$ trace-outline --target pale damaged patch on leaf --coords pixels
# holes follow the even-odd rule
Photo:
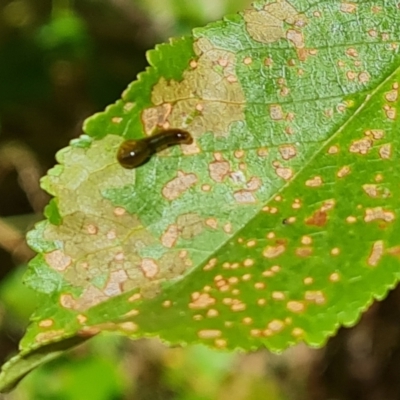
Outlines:
[[[282,39],[286,39],[292,43],[297,51],[302,60],[305,54],[302,50],[304,49],[304,38],[300,30],[308,23],[307,18],[286,1],[278,1],[273,3],[267,4],[260,10],[251,10],[245,11],[244,16],[247,31],[253,40],[263,43],[270,44]],[[287,25],[291,26],[288,29]]]
[[[179,127],[188,130],[195,139],[207,132],[211,132],[217,136],[227,136],[231,122],[244,120],[244,108],[245,98],[236,74],[236,55],[228,51],[215,48],[207,38],[201,38],[194,42],[194,50],[199,59],[191,61],[180,82],[163,78],[153,87],[151,99],[155,106],[144,110],[142,114],[142,119],[146,134],[150,135],[157,128]],[[190,149],[186,149],[186,153],[199,153],[198,147],[194,143]]]
[[[135,181],[135,171],[128,171],[118,165],[115,158],[116,151],[122,139],[111,135],[101,140],[92,142],[91,147],[87,149],[70,147],[60,153],[58,157],[63,167],[55,174],[51,173],[44,179],[44,183],[56,197],[58,207],[63,217],[60,225],[47,224],[44,230],[44,239],[57,244],[57,249],[44,254],[44,258],[49,267],[62,275],[65,282],[81,290],[79,297],[67,292],[60,295],[60,305],[65,308],[82,311],[109,299],[134,289],[141,289],[147,296],[152,297],[152,291],[159,291],[155,282],[182,274],[192,263],[186,251],[184,256],[176,252],[166,253],[158,259],[150,259],[141,255],[142,248],[162,242],[159,238],[154,237],[142,224],[138,216],[127,212],[124,208],[115,206],[103,197],[102,191],[112,188],[121,188]],[[190,238],[202,231],[203,223],[194,213],[180,217],[177,225],[182,238]],[[172,189],[172,193],[180,193],[180,185],[176,184]],[[186,190],[191,184],[184,180],[180,181]]]

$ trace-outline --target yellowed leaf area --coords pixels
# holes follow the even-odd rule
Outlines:
[[[216,48],[205,38],[201,38],[194,43],[194,50],[199,59],[190,62],[190,68],[184,72],[182,82],[161,78],[152,90],[152,101],[155,107],[144,110],[142,114],[142,119],[145,132],[149,135],[159,128],[167,129],[171,127],[179,127],[189,129],[191,134],[196,138],[209,131],[213,132],[217,136],[227,136],[232,122],[244,120],[244,95],[236,74],[236,58],[234,53]],[[304,47],[304,39],[299,29],[307,24],[305,17],[297,12],[286,0],[266,5],[262,10],[248,10],[243,15],[248,33],[254,40],[264,43],[271,43],[284,38],[292,42],[301,59],[305,56],[300,52]],[[186,148],[186,153],[196,152],[196,144]],[[293,29],[285,30],[284,23],[292,25]],[[252,61],[244,59],[244,63]]]
[[[103,191],[121,188],[135,184],[136,170],[126,170],[119,165],[116,158],[117,150],[123,140],[120,136],[108,135],[101,140],[93,141],[89,148],[69,147],[58,154],[59,166],[45,178],[46,184],[56,199],[62,221],[58,226],[48,224],[44,234],[44,239],[57,244],[57,249],[45,254],[45,259],[50,268],[63,275],[64,280],[72,286],[81,290],[80,296],[67,292],[61,293],[59,301],[62,307],[82,312],[110,298],[135,289],[140,289],[140,297],[154,297],[160,290],[160,281],[181,276],[194,264],[192,250],[175,249],[178,238],[191,239],[201,234],[206,229],[217,229],[218,221],[214,218],[203,218],[195,212],[183,214],[158,237],[141,224],[139,215],[133,215],[104,198]],[[194,49],[197,59],[190,62],[181,82],[161,78],[153,88],[151,97],[153,106],[142,111],[143,131],[149,135],[157,128],[177,128],[186,129],[193,135],[194,145],[181,145],[182,155],[192,155],[201,151],[195,140],[205,133],[210,131],[216,136],[228,137],[231,123],[244,120],[244,95],[236,74],[236,59],[234,53],[215,48],[208,39],[202,38],[194,42]],[[283,39],[290,40],[296,49],[301,50],[303,41],[299,28],[305,24],[305,19],[284,0],[266,6],[261,10],[248,10],[244,15],[247,31],[254,40],[265,43]],[[171,202],[179,198],[198,182],[197,174],[177,170],[175,178],[166,182],[157,182],[163,198]],[[237,191],[234,196],[237,206],[254,203],[254,194],[261,186],[260,180],[254,177],[245,183],[246,189]],[[216,154],[214,161],[208,165],[210,178],[220,184],[231,171],[229,162]],[[163,255],[157,259],[141,257],[141,249],[158,244],[164,248]],[[232,226],[228,221],[222,228],[228,238],[232,231]],[[258,157],[265,158],[268,154],[266,149],[258,149]],[[243,174],[239,170],[233,178],[241,182]],[[289,147],[285,161],[293,157]],[[293,25],[293,29],[285,30],[284,23]],[[203,185],[202,190],[206,192],[209,188]],[[235,156],[242,157],[239,150]]]
[[[49,266],[63,275],[64,279],[75,287],[82,288],[82,294],[78,299],[67,293],[62,294],[60,300],[61,305],[67,308],[83,311],[112,297],[133,289],[140,287],[144,296],[153,296],[158,290],[157,280],[171,278],[184,272],[191,263],[187,252],[170,250],[158,260],[142,258],[138,254],[142,248],[161,240],[152,236],[141,224],[137,216],[127,213],[125,209],[114,206],[102,196],[102,190],[122,187],[134,183],[135,173],[119,167],[115,155],[122,140],[119,136],[110,135],[99,141],[94,141],[89,149],[85,149],[70,147],[59,154],[58,159],[63,165],[62,173],[55,175],[49,174],[46,179],[53,195],[58,199],[59,212],[64,216],[61,226],[48,225],[44,233],[44,239],[58,243],[58,249],[45,254],[45,259]]]

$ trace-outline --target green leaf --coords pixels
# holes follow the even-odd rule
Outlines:
[[[400,8],[383,0],[350,2],[297,0],[271,2],[257,1],[254,8],[194,31],[193,36],[159,46],[147,56],[152,66],[124,92],[121,100],[85,122],[86,135],[58,154],[58,164],[43,180],[43,187],[55,197],[44,221],[28,236],[31,247],[40,254],[32,261],[26,280],[32,288],[48,294],[48,301],[36,312],[21,345],[22,354],[70,337],[88,337],[106,329],[134,337],[157,335],[171,343],[203,343],[219,348],[250,350],[263,345],[276,352],[301,341],[320,347],[341,325],[352,326],[374,298],[381,300],[400,277],[400,235],[399,214],[400,182],[398,120]],[[124,139],[140,138],[166,127],[186,129],[194,136],[194,144],[167,149],[153,157],[148,164],[132,170],[124,170],[116,161],[117,149]]]

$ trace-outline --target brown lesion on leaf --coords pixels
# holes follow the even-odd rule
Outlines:
[[[86,323],[88,319],[87,316],[86,316],[82,314],[78,314],[76,317],[78,323],[82,325]]]
[[[392,85],[392,89],[390,91],[386,92],[384,97],[387,102],[395,102],[398,100],[399,92],[399,84],[400,83],[396,82]]]
[[[113,212],[116,217],[120,217],[126,214],[126,210],[124,208],[120,207],[116,207]]]
[[[239,190],[233,193],[235,194],[233,195],[236,202],[240,204],[254,204],[258,201],[252,192],[253,191],[246,190]]]
[[[335,272],[331,274],[330,273],[329,280],[329,281],[335,283],[340,281],[341,279],[341,277],[339,273]]]
[[[291,209],[297,210],[301,208],[302,207],[302,203],[300,199],[294,199],[294,200],[291,206],[293,208]]]
[[[294,313],[301,313],[305,311],[305,306],[304,302],[300,301],[290,301],[286,304],[286,308],[290,311]]]
[[[309,246],[302,246],[304,247],[300,247],[296,248],[295,252],[296,256],[304,258],[309,257],[313,254],[313,248]]]
[[[110,322],[103,323],[82,328],[79,332],[79,336],[93,336],[103,331],[123,331],[129,334],[133,333],[139,329],[139,326],[135,323],[131,321],[122,322],[118,323]]]
[[[367,208],[365,211],[364,221],[368,223],[370,222],[377,221],[392,222],[394,221],[396,217],[394,212],[389,210],[386,210],[381,207],[377,207],[373,208]]]
[[[316,210],[313,215],[305,220],[306,225],[321,227],[325,226],[327,222],[328,218],[327,212],[320,210]]]
[[[41,343],[43,344],[63,338],[65,334],[65,331],[61,329],[57,330],[56,330],[41,332],[36,335],[34,339],[36,343]]]
[[[385,132],[384,130],[380,129],[369,129],[364,132],[365,136],[369,137],[373,140],[380,140],[384,138]]]
[[[304,333],[305,333],[303,329],[298,327],[297,327],[293,329],[291,333],[292,336],[297,339],[300,339],[304,337]]]
[[[72,294],[66,293],[61,294],[59,299],[60,305],[64,308],[70,309],[78,311],[85,311],[90,308],[110,298],[105,294],[98,288],[92,285],[86,287],[82,294],[76,299]]]
[[[253,239],[251,239],[246,242],[246,247],[251,248],[256,246],[257,245],[257,241]]]
[[[305,59],[304,51],[304,38],[301,30],[308,22],[304,14],[299,13],[290,3],[285,0],[281,0],[267,4],[260,10],[254,9],[246,10],[243,15],[246,25],[247,31],[254,41],[265,43],[273,43],[285,38],[293,44],[298,53],[300,59]],[[286,28],[287,23],[290,27]]]
[[[375,141],[382,139],[384,135],[384,131],[379,129],[372,129],[364,132],[365,137],[361,139],[354,140],[350,146],[349,151],[352,153],[364,155],[368,154],[374,144]]]
[[[279,333],[280,332],[285,328],[285,322],[281,320],[275,319],[274,319],[267,324],[267,328],[262,331],[262,335],[266,337],[269,337]]]
[[[386,101],[390,102],[394,102],[397,101],[398,97],[398,90],[391,90],[385,93],[385,97]]]
[[[346,222],[350,224],[356,223],[357,221],[357,217],[351,215],[347,217],[346,218]]]
[[[312,49],[307,51],[305,48],[305,42],[303,33],[297,29],[289,29],[286,33],[286,39],[292,43],[296,49],[299,60],[304,61],[307,59],[308,55],[316,55],[317,53],[315,49]]]
[[[274,121],[281,121],[285,119],[286,117],[286,115],[283,110],[281,105],[279,104],[271,104],[269,107],[269,112],[270,118]]]
[[[154,259],[146,258],[141,261],[141,262],[139,267],[145,277],[149,279],[155,279],[159,273],[160,269],[159,265]]]
[[[209,260],[203,268],[203,271],[209,271],[213,269],[217,264],[218,260],[215,258],[213,258]]]
[[[243,59],[243,63],[246,65],[248,65],[252,64],[253,61],[251,57],[246,57]]]
[[[196,213],[189,213],[180,215],[177,219],[177,225],[182,239],[189,240],[199,235],[203,232],[204,228],[204,220]]]
[[[231,167],[229,161],[225,160],[222,155],[221,153],[215,153],[214,156],[214,161],[210,163],[208,168],[211,179],[218,183],[220,183],[224,181],[226,177],[228,177],[231,172]]]
[[[324,292],[320,290],[316,290],[312,291],[311,290],[305,292],[304,299],[309,302],[318,305],[322,305],[326,303],[326,298]]]
[[[366,184],[362,186],[365,192],[369,197],[374,198],[378,197],[378,192],[377,185],[375,184]]]
[[[323,181],[321,176],[316,176],[310,179],[306,180],[305,184],[307,187],[311,187],[314,188],[322,186],[323,182]]]
[[[193,262],[189,254],[186,250],[179,250],[181,251],[169,252],[165,253],[158,261],[160,266],[162,266],[162,271],[160,271],[158,278],[161,279],[171,279],[182,275],[189,269],[193,266]]]
[[[257,282],[254,284],[254,288],[257,290],[264,290],[266,288],[266,284],[263,282]]]
[[[176,177],[166,183],[162,190],[162,194],[167,200],[172,201],[178,198],[198,182],[198,179],[196,175],[192,173],[186,173],[183,171],[178,171]]]
[[[339,150],[339,147],[337,145],[333,145],[331,146],[330,146],[327,152],[328,154],[333,155],[338,154]]]
[[[174,247],[179,237],[179,229],[177,225],[175,224],[171,224],[166,229],[161,237],[161,243],[162,243],[164,247],[170,248]]]
[[[54,325],[54,320],[52,319],[44,319],[46,320],[42,320],[38,322],[38,326],[41,328],[49,328]]]
[[[262,253],[262,254],[265,258],[270,259],[276,258],[285,253],[286,249],[287,249],[286,244],[287,243],[280,243],[279,241],[274,245],[269,245],[265,247]]]
[[[105,295],[109,297],[113,297],[119,295],[123,293],[123,283],[124,283],[128,280],[128,276],[125,270],[121,269],[120,270],[116,270],[111,272],[105,286],[102,291]]]
[[[400,246],[395,246],[393,247],[392,247],[388,249],[387,249],[386,253],[390,255],[395,257],[400,258]]]
[[[396,108],[391,106],[387,104],[383,107],[383,109],[387,119],[394,121],[397,117],[397,110]]]
[[[384,176],[380,173],[376,174],[374,178],[375,182],[377,182],[378,183],[383,181],[384,180]]]
[[[123,107],[123,109],[125,113],[129,113],[135,106],[135,103],[133,102],[126,102]]]
[[[137,309],[131,309],[131,310],[124,314],[123,315],[124,318],[129,318],[134,317],[140,314],[140,311]]]
[[[112,123],[116,124],[120,124],[122,122],[123,118],[119,117],[114,117],[111,119]]]
[[[357,73],[354,71],[353,71],[350,70],[346,72],[346,78],[350,81],[354,81],[356,78],[357,77]]]
[[[175,246],[179,238],[189,240],[199,235],[203,232],[205,224],[207,226],[207,220],[205,221],[199,214],[195,213],[189,213],[181,215],[177,218],[176,223],[169,225],[163,234],[161,238],[162,244],[166,247],[171,248]],[[215,221],[216,225],[217,223],[216,219]]]
[[[245,303],[238,299],[234,299],[230,308],[232,312],[240,312],[245,311],[247,307]]]
[[[291,144],[287,144],[279,146],[279,151],[281,155],[282,158],[286,161],[287,161],[297,156],[297,150],[295,145]]]
[[[284,131],[286,131],[284,132],[288,135],[293,135],[295,133],[295,129],[294,131],[293,127],[289,126],[286,126]]]
[[[304,245],[311,245],[313,241],[312,237],[311,236],[303,235],[301,239],[301,243]]]
[[[244,105],[245,101],[244,94],[236,74],[236,58],[234,53],[228,51],[215,48],[207,38],[200,38],[194,42],[194,50],[199,59],[191,61],[188,69],[183,74],[183,79],[179,82],[172,80],[167,81],[163,76],[153,88],[151,100],[154,106],[143,111],[142,119],[146,134],[150,136],[156,129],[172,127],[185,129],[189,131],[195,140],[206,132],[211,132],[217,136],[227,136],[232,122],[244,120]]]
[[[294,172],[292,168],[283,166],[279,161],[274,161],[273,164],[272,164],[275,170],[276,174],[279,178],[286,180],[284,181],[288,181],[294,176]]]
[[[86,230],[89,235],[96,235],[98,232],[98,227],[94,224],[89,224],[86,226]]]
[[[286,296],[286,294],[284,292],[280,291],[273,291],[271,294],[271,298],[274,300],[278,301],[282,301],[285,300]]]
[[[357,7],[358,7],[356,3],[352,2],[342,2],[340,6],[340,11],[344,13],[354,13],[357,11]]]
[[[168,118],[171,113],[172,109],[172,104],[166,103],[153,108],[148,109],[143,112],[143,116],[142,120],[144,125],[144,130],[147,135],[151,135],[157,127],[160,128],[166,129],[170,128],[170,123],[168,122]]]
[[[205,222],[206,226],[210,228],[215,230],[218,229],[218,220],[216,218],[210,217],[212,218],[207,218]]]
[[[71,265],[73,261],[71,257],[70,256],[65,254],[62,250],[56,250],[51,252],[44,255],[46,262],[51,268],[59,272],[63,272]]]
[[[260,189],[262,185],[262,183],[261,179],[255,176],[254,176],[250,178],[246,184],[246,189],[250,191],[256,191]]]
[[[131,321],[125,321],[127,322],[122,322],[118,324],[116,324],[120,330],[121,330],[130,334],[136,332],[139,328],[139,326],[135,323]]]
[[[342,169],[341,167],[337,173],[337,177],[339,178],[342,178],[350,174],[351,173],[351,169],[350,166],[343,166]]]
[[[392,156],[392,147],[391,143],[387,143],[379,147],[379,154],[382,160],[383,159],[390,159]]]
[[[209,318],[215,318],[219,316],[220,314],[218,310],[213,309],[209,309],[206,314],[206,317]]]
[[[204,184],[201,186],[201,190],[204,192],[210,192],[212,190],[212,186],[208,184]]]
[[[376,267],[384,254],[384,242],[381,240],[375,241],[372,245],[371,251],[367,261],[367,264],[372,267]]]
[[[189,240],[201,234],[204,229],[204,225],[212,227],[216,229],[218,225],[216,218],[213,223],[210,218],[205,220],[196,213],[188,213],[181,215],[177,218],[176,223],[169,225],[162,235],[161,238],[161,242],[164,247],[173,248],[176,244],[180,237],[181,239]]]
[[[163,300],[162,307],[166,308],[170,308],[173,304],[171,300],[165,300],[164,302]]]
[[[314,279],[311,277],[309,276],[303,279],[303,283],[306,285],[310,285],[314,283]]]
[[[204,329],[198,331],[198,337],[201,339],[213,339],[220,338],[222,335],[222,331],[214,329]]]
[[[359,55],[357,49],[353,48],[355,47],[351,47],[345,50],[347,51],[345,52],[347,56],[355,58],[358,58]]]
[[[335,199],[328,199],[324,201],[321,207],[321,210],[324,211],[329,211],[334,209],[337,203]]]
[[[201,152],[201,148],[199,147],[198,143],[194,142],[190,144],[182,144],[181,147],[182,153],[185,155],[195,155],[200,153]]]
[[[257,155],[262,158],[263,158],[267,157],[269,153],[268,148],[264,147],[260,147],[262,148],[257,149]]]
[[[132,295],[128,298],[128,302],[136,302],[142,299],[142,295],[140,293],[136,293]]]
[[[366,83],[370,81],[371,77],[368,71],[363,71],[358,74],[358,81],[361,83]]]
[[[189,308],[194,310],[205,309],[210,307],[216,304],[216,299],[209,294],[207,293],[194,292],[191,296],[191,300],[189,304]]]

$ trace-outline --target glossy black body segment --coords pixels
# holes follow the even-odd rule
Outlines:
[[[117,159],[121,166],[128,169],[132,169],[142,165],[148,161],[153,154],[169,146],[181,144],[189,144],[193,142],[191,135],[186,131],[179,129],[167,129],[146,138],[138,140],[126,140],[119,147],[117,155]]]

